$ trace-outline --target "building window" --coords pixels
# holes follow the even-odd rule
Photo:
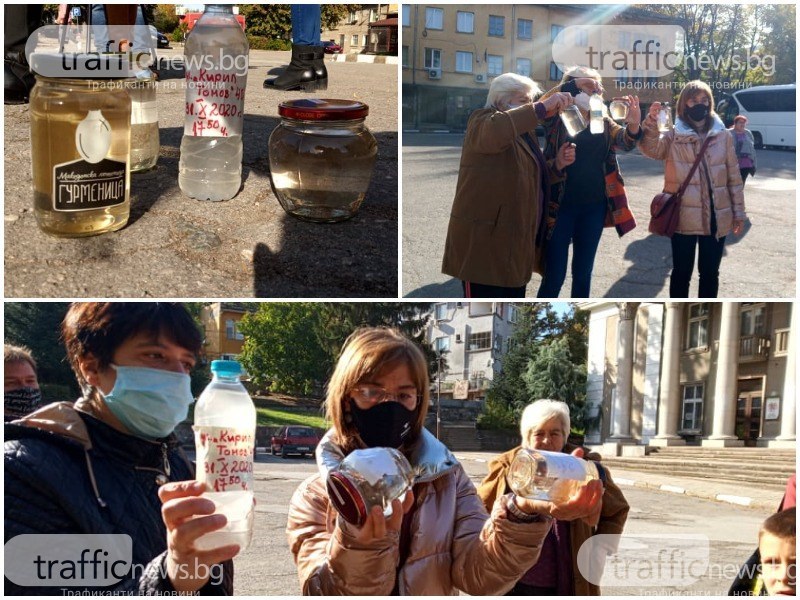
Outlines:
[[[430,29],[439,30],[443,30],[443,9],[428,7],[426,10],[426,15],[425,28]]]
[[[467,346],[467,351],[475,351],[488,350],[491,346],[491,332],[486,332],[470,333],[468,337]]]
[[[437,337],[435,341],[435,349],[437,353],[449,352],[450,348],[450,336],[444,336],[442,337]]]
[[[563,73],[556,63],[551,61],[550,65],[549,74],[549,79],[553,81],[560,81],[563,75]]]
[[[518,19],[517,24],[517,39],[526,39],[528,40],[532,39],[532,29],[533,21],[526,19]]]
[[[457,16],[456,31],[463,33],[474,33],[474,12],[469,12],[457,11]]]
[[[351,38],[351,46],[356,47],[358,46],[358,36],[357,34],[353,34]]]
[[[564,26],[556,25],[551,25],[551,44],[555,43],[555,41],[560,32],[564,30],[565,28]]]
[[[495,76],[503,74],[503,57],[498,55],[488,55],[487,60],[487,72],[489,76]]]
[[[244,338],[243,334],[238,331],[237,323],[234,319],[230,319],[226,321],[226,338],[230,340],[243,340]]]
[[[706,303],[694,303],[689,306],[689,319],[687,325],[687,337],[686,350],[705,348],[708,346],[708,333],[709,305]]]
[[[469,52],[460,51],[456,51],[456,64],[455,71],[461,73],[473,73],[473,53]]]
[[[790,329],[786,328],[787,329],[781,329],[775,330],[775,337],[774,356],[786,356],[788,352],[789,335]]]
[[[370,9],[369,18],[369,22],[373,22],[377,21],[379,17],[377,9]]]
[[[441,50],[437,49],[425,48],[424,68],[433,69],[437,68],[441,68]]]
[[[448,307],[447,303],[441,303],[435,305],[435,320],[438,321],[447,320],[448,311],[447,309]]]
[[[762,304],[752,304],[746,303],[742,305],[740,313],[740,321],[741,325],[740,336],[745,336],[762,335],[766,332],[766,307]]]
[[[682,425],[681,429],[685,431],[700,431],[702,426],[703,400],[704,384],[683,385],[683,408]]]
[[[489,15],[489,21],[488,36],[496,36],[500,37],[504,36],[504,16]]]
[[[629,75],[628,70],[626,69],[618,69],[616,72],[616,80],[621,83],[625,83],[628,81]]]
[[[410,26],[410,18],[411,6],[407,4],[402,4],[402,27],[406,27]]]
[[[508,321],[511,323],[517,323],[519,315],[519,308],[514,304],[508,304]]]
[[[409,67],[409,47],[407,46],[402,46],[402,66],[405,67]]]
[[[500,334],[496,334],[494,338],[494,341],[493,350],[498,353],[501,353],[503,349],[503,338]]]
[[[575,46],[580,47],[588,47],[588,32],[584,29],[577,29],[575,32]]]
[[[530,77],[532,70],[532,62],[530,59],[520,58],[516,58],[516,73],[523,76]]]

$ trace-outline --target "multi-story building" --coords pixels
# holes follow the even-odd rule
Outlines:
[[[332,40],[342,47],[342,53],[353,54],[365,52],[372,52],[397,50],[397,30],[398,4],[361,4],[359,9],[350,10],[347,17],[338,23],[336,27],[322,31],[321,36],[322,41]]]
[[[484,105],[492,78],[506,72],[513,72],[530,77],[547,90],[558,84],[562,76],[561,66],[553,60],[552,46],[558,35],[566,27],[580,25],[616,25],[636,26],[647,32],[647,25],[676,25],[680,22],[637,8],[621,6],[619,10],[609,12],[608,8],[590,5],[507,5],[487,4],[449,5],[403,4],[402,9],[402,77],[403,125],[405,129],[436,128],[464,129],[469,115]],[[637,93],[645,108],[654,101],[671,101],[674,91],[665,88],[617,91],[618,83],[641,84],[654,81],[671,81],[671,76],[659,78],[657,72],[632,69],[618,69],[614,78],[604,78],[603,85],[614,96]],[[589,46],[588,33],[585,39],[575,43]]]
[[[796,395],[795,376],[796,330],[795,305],[788,302],[692,302],[642,303],[584,302],[579,307],[590,312],[587,395],[588,414],[587,443],[611,445],[604,451],[613,456],[620,445],[657,446],[696,444],[714,447],[739,446],[795,447],[796,440]]]
[[[518,309],[515,304],[500,302],[446,302],[433,305],[433,316],[427,330],[427,340],[444,359],[435,386],[441,384],[441,394],[444,399],[466,400],[470,399],[479,400],[483,398],[496,373],[501,372],[503,356],[506,352],[517,321]]]
[[[244,336],[238,329],[238,323],[245,314],[255,310],[256,305],[230,302],[217,302],[206,305],[201,312],[201,320],[204,331],[204,339],[203,354],[208,361],[219,359],[236,359],[241,352],[244,341]]]

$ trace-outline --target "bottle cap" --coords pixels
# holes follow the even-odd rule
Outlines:
[[[240,375],[242,372],[241,364],[237,361],[233,360],[214,360],[211,364],[211,370],[213,374],[230,375]]]
[[[280,116],[292,119],[315,121],[335,121],[361,119],[367,117],[370,108],[364,103],[356,101],[336,99],[298,99],[280,103],[278,111]]]

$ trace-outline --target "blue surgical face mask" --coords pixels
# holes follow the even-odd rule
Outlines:
[[[176,426],[186,418],[190,404],[194,401],[191,391],[189,375],[160,369],[111,365],[116,371],[116,380],[113,388],[109,394],[101,394],[108,408],[133,435],[152,440],[162,438],[172,433]]]

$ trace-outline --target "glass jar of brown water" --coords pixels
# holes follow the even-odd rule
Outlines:
[[[377,142],[365,125],[368,106],[360,102],[330,99],[304,99],[284,102],[278,106],[282,121],[271,134],[269,142],[269,155],[272,184],[279,202],[287,212],[301,219],[316,222],[332,222],[345,220],[355,215],[366,195],[377,155]]]
[[[150,70],[138,72],[135,78],[128,82],[128,91],[131,98],[131,135],[130,168],[132,173],[147,171],[156,165],[160,149],[158,115],[156,92],[156,77]]]
[[[34,205],[34,213],[40,228],[46,233],[61,237],[82,237],[118,230],[127,224],[130,210],[130,171],[131,101],[124,79],[97,79],[58,77],[46,77],[38,74],[30,97],[31,147]],[[32,69],[38,73],[37,64],[46,65],[47,58],[36,59],[35,53],[31,58]]]

